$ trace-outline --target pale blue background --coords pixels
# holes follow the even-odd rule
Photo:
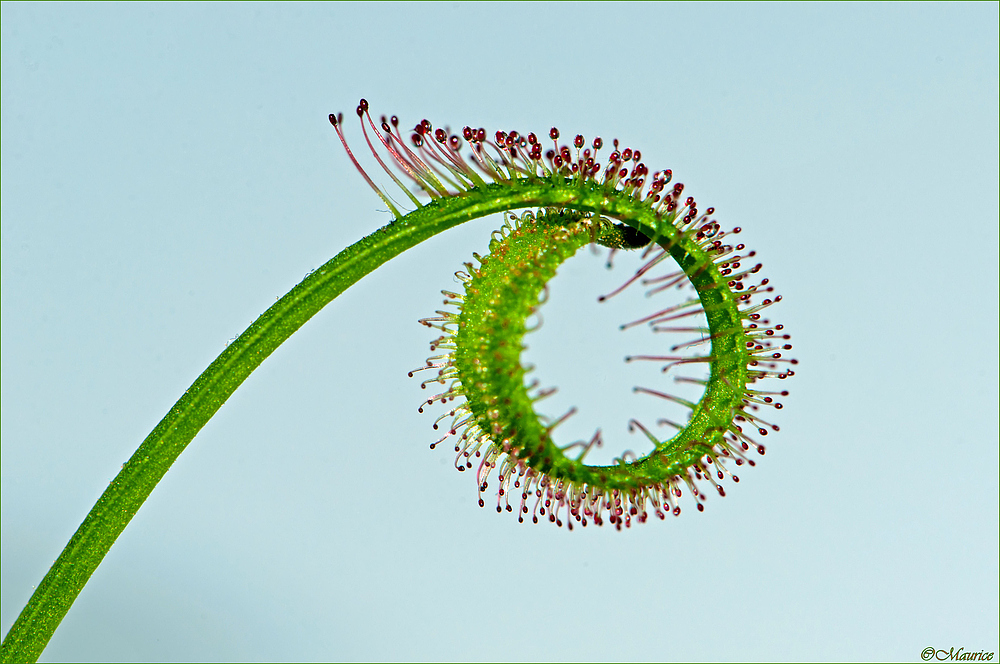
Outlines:
[[[436,310],[460,263],[484,248],[496,219],[473,223],[424,244],[371,275],[314,319],[254,374],[182,456],[99,568],[44,653],[48,660],[545,660],[916,660],[924,647],[998,650],[997,218],[998,5],[835,5],[462,5],[40,5],[2,4],[2,622],[5,631],[108,481],[188,384],[249,322],[313,268],[389,219],[345,158],[325,116],[368,97],[376,112],[460,126],[615,135],[640,149],[653,169],[669,167],[726,224],[741,225],[786,299],[779,315],[793,333],[801,366],[766,458],[723,501],[627,532],[531,526],[477,507],[472,479],[452,471],[447,452],[429,452],[430,419],[415,412],[422,392],[404,373],[423,362],[430,336],[415,320]],[[535,352],[556,385],[584,387],[606,371],[568,342],[597,323],[586,313],[564,328],[563,354]],[[626,418],[637,399],[625,390],[580,394],[578,404],[607,401]],[[628,375],[615,350],[606,370]],[[591,299],[600,285],[574,287]]]

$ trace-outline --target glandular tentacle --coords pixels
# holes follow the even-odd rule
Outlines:
[[[773,398],[788,393],[760,387],[761,380],[794,376],[795,360],[785,356],[791,347],[783,327],[763,317],[779,301],[753,252],[734,239],[741,229],[723,230],[710,207],[703,211],[668,169],[651,173],[638,152],[615,141],[605,164],[597,162],[603,139],[588,144],[581,134],[564,146],[555,127],[548,132],[553,147],[546,150],[537,135],[464,127],[460,137],[423,120],[414,127],[407,146],[395,115],[378,133],[363,99],[357,109],[369,148],[397,186],[404,186],[386,165],[393,164],[419,189],[405,192],[412,202],[421,194],[434,201],[403,218],[351,154],[352,161],[402,224],[453,225],[491,210],[536,209],[519,217],[508,217],[490,241],[490,254],[474,257],[457,276],[465,292],[443,291],[447,308],[420,322],[441,332],[431,344],[433,355],[420,370],[431,373],[421,386],[442,385],[419,409],[441,404],[446,410],[433,426],[448,432],[431,447],[455,438],[456,469],[475,470],[480,496],[495,481],[497,510],[566,525],[610,522],[620,529],[655,516],[678,515],[684,488],[703,511],[705,496],[697,486],[705,483],[724,497],[723,479],[740,480],[726,465],[755,465],[748,452],[765,453],[755,437],[779,430],[760,409],[784,407]],[[676,377],[705,388],[697,403],[657,386],[637,386],[637,393],[686,407],[687,422],[659,417],[652,428],[635,419],[630,426],[650,439],[653,450],[639,457],[626,451],[610,465],[587,465],[585,455],[604,440],[599,431],[590,439],[561,447],[553,441],[552,430],[574,411],[550,421],[538,416],[533,406],[553,389],[525,383],[529,368],[519,362],[530,315],[537,324],[539,299],[560,264],[592,241],[615,250],[645,248],[644,263],[624,285],[601,300],[639,283],[651,296],[679,288],[693,288],[691,299],[636,317],[621,328],[643,325],[658,333],[685,333],[688,337],[659,354],[635,354],[626,361],[653,361],[671,374],[686,367],[707,367],[707,377]],[[469,200],[469,216],[448,218],[449,198],[460,211]],[[653,432],[666,425],[676,431],[665,439]],[[339,116],[330,116],[346,149]],[[366,134],[365,120],[380,140],[373,143]],[[463,144],[470,146],[471,159],[462,155]],[[389,158],[378,156],[380,144]]]

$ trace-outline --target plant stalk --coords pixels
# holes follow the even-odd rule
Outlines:
[[[461,194],[435,200],[398,219],[353,244],[313,272],[267,310],[213,361],[166,414],[105,490],[49,570],[0,645],[0,662],[35,662],[90,577],[151,492],[184,449],[248,376],[277,348],[316,313],[357,281],[400,253],[441,232],[466,221],[502,211],[539,205],[567,207],[584,211],[631,212],[635,216],[622,219],[633,226],[640,217],[647,224],[642,230],[650,233],[651,210],[619,192],[575,184],[569,179],[563,182],[524,180],[481,186]]]

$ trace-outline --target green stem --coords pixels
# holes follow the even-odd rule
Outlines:
[[[212,362],[163,418],[111,482],[50,569],[0,645],[0,662],[35,662],[78,595],[119,535],[182,451],[240,385],[287,338],[347,288],[391,258],[446,229],[475,218],[522,207],[550,205],[603,213],[615,216],[631,211],[632,218],[623,220],[634,225],[640,220],[648,233],[654,218],[649,208],[620,193],[566,182],[556,183],[534,180],[482,186],[460,195],[435,200],[354,243],[303,280],[265,312]]]

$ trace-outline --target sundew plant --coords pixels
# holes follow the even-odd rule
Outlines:
[[[3,662],[35,661],[93,572],[172,463],[246,378],[297,329],[350,286],[398,254],[443,231],[476,218],[501,212],[504,225],[492,234],[486,255],[476,254],[456,272],[462,292],[443,291],[446,307],[420,322],[437,331],[427,363],[410,372],[429,393],[420,409],[431,412],[432,448],[446,448],[458,470],[474,476],[480,505],[515,514],[520,521],[545,522],[568,528],[606,525],[619,530],[680,514],[686,503],[702,511],[709,495],[726,496],[726,485],[740,481],[739,472],[765,453],[764,438],[779,429],[771,415],[782,407],[786,379],[795,375],[789,333],[771,315],[771,306],[781,301],[755,253],[739,241],[740,227],[724,226],[711,207],[702,207],[669,169],[650,170],[639,150],[597,137],[563,136],[556,127],[540,134],[466,126],[457,133],[423,120],[405,131],[396,115],[374,121],[364,99],[356,110],[362,139],[381,170],[396,186],[383,191],[351,152],[341,114],[328,116],[350,160],[394,216],[394,221],[351,245],[309,275],[259,317],[212,362],[160,421],[109,485],[35,591],[1,645]],[[642,265],[605,299],[629,288],[647,289],[651,308],[620,324],[623,329],[642,326],[664,339],[662,353],[629,356],[625,361],[659,366],[660,382],[635,386],[636,397],[663,402],[665,416],[654,421],[629,420],[628,427],[646,444],[641,452],[625,451],[606,464],[588,464],[588,455],[606,443],[600,428],[584,440],[560,441],[556,430],[575,410],[554,417],[542,415],[538,403],[557,389],[536,380],[522,357],[525,335],[537,325],[548,284],[562,263],[589,244],[617,251],[641,252]],[[677,385],[694,386],[700,395],[692,400]]]

